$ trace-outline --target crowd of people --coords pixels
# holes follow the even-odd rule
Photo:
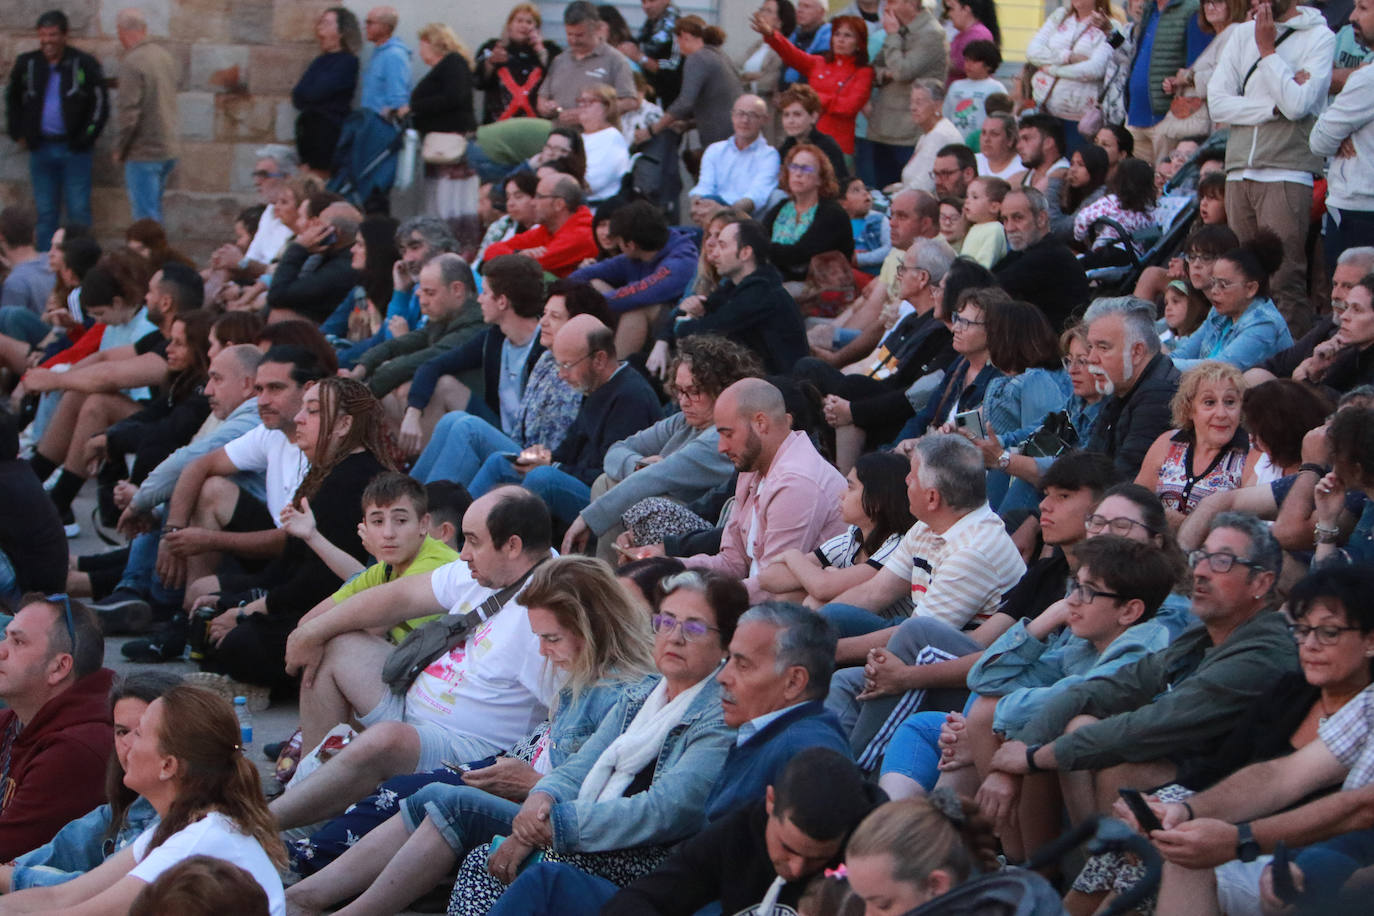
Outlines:
[[[759,39],[734,59],[721,29],[662,0],[645,0],[637,32],[611,7],[573,0],[562,14],[563,46],[544,38],[540,9],[522,2],[474,56],[452,24],[420,27],[415,62],[395,9],[325,9],[315,25],[320,51],[296,84],[297,142],[257,150],[255,195],[206,260],[188,258],[162,228],[161,189],[178,158],[174,64],[135,10],[116,16],[123,54],[116,105],[95,58],[68,43],[66,15],[47,11],[9,78],[8,131],[28,155],[34,201],[0,209],[0,370],[10,403],[0,414],[0,763],[0,912],[394,914],[424,899],[452,914],[965,912],[1226,914],[1362,912],[1374,840],[1374,339],[1374,2],[1070,1],[1050,14],[1009,76],[995,2],[765,0],[748,22]],[[341,183],[365,118],[418,131],[425,212],[396,221],[384,198]],[[121,241],[94,238],[90,226],[91,147],[112,120],[134,218]],[[234,711],[299,702],[298,733],[267,750],[278,770],[263,789]],[[1112,816],[1127,826],[1087,856],[1026,862],[1070,828]],[[114,549],[73,557],[67,542],[88,524]],[[135,667],[121,679],[102,666],[107,635]],[[181,679],[155,666],[189,657],[199,670]]]

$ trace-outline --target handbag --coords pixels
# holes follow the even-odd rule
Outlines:
[[[1047,415],[1039,428],[1026,439],[1021,448],[1021,454],[1034,458],[1052,458],[1060,456],[1078,446],[1080,437],[1069,418],[1066,411],[1060,410]]]
[[[463,133],[431,132],[424,136],[421,148],[421,158],[426,164],[441,165],[450,165],[461,161],[465,156],[467,140]]]
[[[476,608],[462,615],[450,614],[432,620],[411,631],[400,644],[389,653],[383,664],[381,678],[394,694],[403,696],[417,677],[433,662],[463,642],[472,631],[499,612],[507,601],[521,589],[528,578],[544,560],[540,560],[515,582],[492,594]]]
[[[1101,108],[1101,95],[1099,98],[1080,118],[1077,125],[1077,129],[1080,135],[1089,142],[1095,141],[1096,136],[1105,125],[1105,118]]]
[[[1211,133],[1212,123],[1205,97],[1177,95],[1171,100],[1169,110],[1156,128],[1158,135],[1167,139],[1180,140],[1187,137],[1204,136]]]

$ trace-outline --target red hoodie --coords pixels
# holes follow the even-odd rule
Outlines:
[[[113,729],[107,701],[115,672],[103,668],[77,681],[71,688],[46,703],[28,724],[21,728],[8,748],[0,744],[0,763],[9,757],[9,772],[0,785],[0,861],[7,861],[49,842],[61,827],[104,803],[104,775],[113,744]],[[9,709],[0,711],[0,742],[16,722],[16,713]]]
[[[537,261],[545,271],[562,279],[578,267],[583,260],[597,257],[598,251],[592,228],[593,215],[589,208],[582,206],[572,214],[556,233],[551,233],[540,224],[507,240],[490,245],[485,252],[484,263],[496,257],[543,246],[546,251]]]

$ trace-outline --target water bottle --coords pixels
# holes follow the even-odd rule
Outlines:
[[[243,753],[247,756],[253,741],[253,728],[251,714],[248,708],[246,698],[242,696],[238,696],[233,699],[235,714],[239,724],[241,737],[240,742]]]

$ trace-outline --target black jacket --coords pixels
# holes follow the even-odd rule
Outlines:
[[[762,359],[767,374],[788,374],[797,361],[810,352],[800,310],[782,285],[782,277],[774,266],[763,264],[737,284],[726,279],[705,302],[706,315],[698,319],[689,319],[675,326],[674,334],[679,338],[700,334],[718,334],[733,340],[756,353]]]
[[[466,60],[459,53],[451,52],[438,61],[415,86],[411,93],[410,104],[415,129],[422,134],[433,132],[464,133],[475,131],[476,124],[473,106],[473,77]]]
[[[830,161],[835,172],[837,179],[842,179],[848,176],[849,168],[845,161],[844,154],[834,139],[813,127],[804,141],[819,148]],[[787,155],[791,148],[799,142],[795,138],[788,136],[779,147],[779,153],[780,161],[785,161]]]
[[[1117,395],[1107,400],[1094,426],[1088,450],[1102,452],[1113,458],[1116,469],[1124,477],[1131,479],[1138,473],[1143,458],[1156,438],[1172,425],[1171,400],[1178,387],[1180,373],[1168,356],[1161,353],[1154,356],[1133,388],[1123,396]]]
[[[311,252],[294,241],[287,248],[277,265],[267,295],[268,309],[290,309],[317,323],[323,323],[335,310],[358,281],[358,272],[353,269],[351,252],[348,246],[326,252],[307,270],[307,263],[312,257]]]
[[[662,417],[661,406],[653,389],[641,374],[628,365],[623,365],[608,381],[586,397],[565,437],[553,452],[553,458],[559,468],[590,486],[603,473],[606,453],[610,446],[652,425]]]
[[[84,151],[93,147],[109,116],[109,104],[104,75],[99,60],[86,53],[67,46],[58,64],[63,114],[66,127],[66,142],[73,151]],[[7,133],[13,141],[24,140],[31,151],[42,143],[42,113],[50,67],[40,50],[19,55],[13,68],[7,91]]]
[[[546,39],[543,43],[547,56],[543,63],[532,45],[510,42],[505,45],[508,55],[506,63],[488,68],[486,61],[501,39],[492,38],[482,44],[477,53],[476,87],[484,93],[484,124],[512,117],[535,117],[534,100],[546,74],[548,66],[561,50],[560,46]]]
[[[485,331],[468,340],[465,344],[440,354],[426,362],[415,371],[408,397],[408,405],[423,410],[428,404],[439,378],[445,375],[454,375],[480,368],[483,375],[483,399],[494,414],[500,416],[499,390],[501,351],[506,338],[497,326],[489,326]],[[521,372],[521,388],[522,392],[534,366],[544,351],[536,330],[533,342]]]
[[[1052,236],[1047,237],[1021,251],[1010,251],[992,270],[1000,285],[1011,297],[1036,304],[1044,313],[1057,333],[1066,326],[1071,315],[1086,305],[1091,297],[1088,282],[1081,264],[1067,245]]]
[[[783,275],[785,281],[802,281],[806,279],[811,258],[824,252],[837,251],[852,259],[854,251],[854,242],[852,226],[848,215],[836,201],[823,197],[819,202],[812,223],[795,243],[785,244],[772,241],[769,246],[768,259]],[[774,225],[785,202],[768,215],[764,228],[771,238]]]

